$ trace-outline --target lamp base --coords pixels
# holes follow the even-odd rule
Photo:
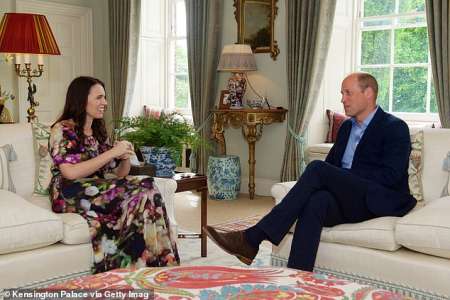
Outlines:
[[[243,106],[243,97],[245,93],[246,89],[246,79],[243,73],[233,73],[233,75],[229,78],[227,88],[229,92],[228,100],[230,101],[230,108],[242,108]]]

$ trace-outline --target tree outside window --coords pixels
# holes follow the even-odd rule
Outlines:
[[[427,29],[424,0],[359,0],[359,8],[358,30],[359,36],[358,59],[358,69],[370,73],[377,79],[379,86],[378,103],[384,110],[396,113],[413,113],[427,114],[438,113],[432,80],[432,73],[429,55]]]

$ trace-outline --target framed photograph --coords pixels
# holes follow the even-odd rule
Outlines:
[[[229,109],[231,104],[229,100],[229,96],[230,94],[228,90],[222,90],[220,95],[219,104],[219,109]]]
[[[278,9],[276,5],[277,0],[234,0],[235,14],[238,30],[238,43],[249,44],[253,50],[254,53],[269,53],[274,61],[280,52],[277,42],[274,38],[274,22]]]

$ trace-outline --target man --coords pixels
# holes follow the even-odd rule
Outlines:
[[[416,201],[409,193],[407,168],[411,149],[409,131],[405,122],[383,111],[376,103],[378,85],[374,77],[366,73],[351,73],[343,80],[341,88],[342,100],[345,112],[351,119],[345,121],[340,128],[336,142],[330,151],[325,161],[314,161],[309,164],[297,182],[284,199],[254,226],[244,231],[221,233],[208,226],[204,229],[209,237],[228,253],[236,256],[246,264],[251,264],[258,251],[260,243],[265,239],[278,246],[293,224],[297,220],[287,267],[309,271],[313,270],[322,228],[345,223],[356,223],[383,216],[403,216],[415,206]]]

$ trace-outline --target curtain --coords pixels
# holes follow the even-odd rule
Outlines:
[[[448,0],[444,1],[426,0],[426,12],[428,33],[429,45],[433,75],[433,79],[439,115],[442,127],[446,128],[450,128],[450,104],[449,57],[449,2]]]
[[[210,111],[214,106],[217,87],[217,66],[220,55],[220,48],[222,28],[223,0],[186,0],[188,63],[191,104],[194,126],[199,129],[202,137],[209,140],[210,124],[208,118]],[[208,152],[206,147],[204,145],[196,151],[196,171],[205,175],[207,166]]]
[[[281,181],[288,181],[297,180],[304,167],[304,156],[305,132],[314,108],[323,75],[333,24],[336,0],[287,0],[287,61],[288,107],[288,131],[285,143],[285,149],[282,168],[280,177]]]
[[[110,52],[111,88],[110,102],[112,111],[112,117],[115,122],[127,113],[132,97],[136,75],[139,40],[140,16],[140,0],[109,0],[109,30]]]

